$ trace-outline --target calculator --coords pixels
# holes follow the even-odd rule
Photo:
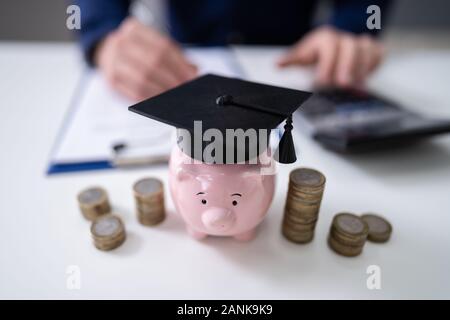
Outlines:
[[[341,152],[368,151],[401,144],[408,144],[432,136],[450,132],[450,119],[441,119],[431,118],[408,110],[398,104],[366,91],[360,90],[327,89],[315,92],[309,100],[300,109],[296,122],[300,122],[300,127],[305,129],[315,140],[326,148]]]

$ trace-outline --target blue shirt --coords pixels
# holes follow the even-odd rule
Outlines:
[[[168,0],[168,20],[172,37],[179,42],[200,45],[224,45],[233,43],[250,44],[289,45],[297,41],[313,27],[312,21],[318,1],[306,0],[259,0],[255,1],[245,0]],[[97,44],[103,37],[116,28],[129,15],[130,0],[75,0],[81,11],[81,20],[80,41],[87,61],[92,64],[92,54]],[[370,33],[375,34],[377,30],[370,30],[366,28],[367,6],[374,4],[379,5],[384,16],[390,0],[333,0],[333,12],[328,23],[339,29],[355,33]]]

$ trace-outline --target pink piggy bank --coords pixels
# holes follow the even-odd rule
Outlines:
[[[265,216],[273,198],[275,182],[275,175],[261,175],[261,165],[257,164],[215,164],[189,163],[191,159],[176,146],[172,150],[169,167],[169,179],[170,191],[177,211],[185,221],[188,232],[196,239],[202,239],[208,235],[221,236],[230,236],[242,241],[247,241],[253,238],[257,227]]]

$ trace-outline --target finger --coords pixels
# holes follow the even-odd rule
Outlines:
[[[149,47],[149,49],[155,50],[159,55],[158,60],[165,64],[166,70],[170,70],[170,74],[174,76],[178,82],[178,84],[194,78],[197,74],[197,70],[192,65],[184,56],[178,46],[169,39],[150,29],[143,30],[141,28],[135,33],[136,41],[141,41]]]
[[[318,58],[316,74],[316,83],[320,86],[326,86],[331,84],[333,80],[333,76],[338,52],[338,46],[336,38],[330,38],[326,41],[323,41],[320,46],[318,50]]]
[[[145,43],[147,45],[153,46],[154,43],[163,36],[151,28],[145,25],[135,18],[131,17],[125,20],[121,25],[118,31],[122,36],[128,39],[132,39],[136,40],[141,43]]]
[[[129,24],[124,26],[122,31],[129,36],[135,40],[148,46],[153,47],[157,47],[166,37],[159,32],[150,27],[147,26],[136,20],[129,22]]]
[[[169,47],[167,51],[166,59],[164,61],[168,69],[172,71],[172,72],[179,81],[184,82],[193,79],[197,74],[197,68],[190,63],[184,56],[180,49],[175,45]]]
[[[380,43],[372,39],[371,42],[372,43],[374,56],[372,60],[371,61],[369,68],[369,72],[373,72],[379,65],[383,59],[385,53],[385,49],[383,45]]]
[[[198,71],[198,67],[194,64],[190,62],[189,63],[190,67],[195,70],[196,74]]]
[[[295,47],[291,49],[280,58],[277,63],[279,67],[285,67],[298,63],[298,48],[296,45]]]
[[[180,82],[175,75],[164,68],[162,61],[162,59],[158,57],[158,54],[152,58],[150,58],[151,52],[152,49],[144,46],[136,41],[131,41],[130,46],[123,52],[124,59],[129,59],[131,63],[133,63],[138,70],[143,73],[146,78],[152,82],[154,82],[163,89],[168,89],[177,86]]]
[[[117,91],[130,99],[134,101],[139,101],[143,99],[142,95],[138,94],[138,92],[132,87],[131,83],[123,80],[123,78],[126,76],[122,76],[117,68],[113,68],[115,69],[111,72],[105,74],[107,80],[110,86]],[[117,66],[117,64],[114,65]]]
[[[376,69],[382,60],[384,55],[384,49],[382,45],[369,36],[362,36],[360,40],[362,50],[364,51],[364,70],[363,68],[364,73],[360,76],[365,79]]]
[[[360,53],[358,66],[356,74],[358,82],[364,82],[370,72],[373,62],[372,62],[375,58],[375,54],[373,51],[373,46],[370,39],[369,40],[366,36],[362,36],[358,42],[358,45],[360,49]]]
[[[281,58],[278,62],[278,66],[283,67],[291,66],[295,64],[308,65],[315,63],[317,59],[317,46],[311,41],[302,42],[297,45],[289,51],[283,56]]]
[[[141,71],[134,65],[128,61],[121,61],[116,66],[116,74],[114,83],[119,84],[126,84],[130,91],[132,91],[135,97],[139,97],[140,99],[144,99],[152,96],[158,94],[165,90],[153,82],[149,81]]]
[[[113,89],[114,89],[128,98],[134,102],[139,102],[146,98],[144,98],[140,95],[135,92],[128,83],[124,82],[117,82],[112,84]]]
[[[343,87],[349,87],[353,85],[356,79],[356,71],[357,63],[359,52],[359,47],[357,46],[357,42],[355,38],[351,36],[343,36],[339,44],[338,54],[336,64],[336,68],[334,78],[337,85]]]

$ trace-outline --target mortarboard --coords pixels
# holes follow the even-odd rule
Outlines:
[[[270,130],[276,128],[281,122],[285,121],[284,132],[274,159],[281,163],[292,163],[296,161],[296,157],[291,132],[292,128],[292,114],[310,97],[311,93],[297,90],[289,89],[231,78],[208,74],[129,107],[130,111],[173,126],[178,129],[178,143],[184,153],[194,159],[206,162],[203,152],[212,143],[220,147],[213,151],[214,163],[237,163],[243,161],[247,161],[260,154],[267,148]],[[212,128],[223,135],[224,139],[215,137],[209,140],[202,140],[196,152],[195,148],[196,142],[182,134],[187,132],[191,137],[195,137],[197,124],[201,125],[202,134]],[[228,136],[229,130],[240,130],[239,132],[256,133],[256,140],[248,136],[241,140],[235,137],[230,140]],[[243,158],[238,156],[243,149],[245,153]]]

